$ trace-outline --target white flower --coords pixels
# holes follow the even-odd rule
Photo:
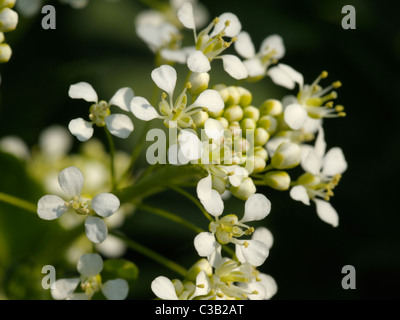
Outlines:
[[[221,196],[217,191],[212,188],[212,180],[211,173],[209,173],[208,176],[200,180],[197,185],[197,195],[200,201],[203,205],[206,211],[215,217],[217,217],[222,214],[224,209],[224,205]]]
[[[250,36],[247,32],[243,31],[238,35],[235,45],[235,49],[242,57],[246,59],[243,63],[246,67],[250,78],[254,78],[261,77],[266,75],[268,66],[276,60],[282,58],[285,53],[285,49],[282,38],[278,35],[272,35],[264,39],[261,44],[260,49],[258,53],[255,52],[255,48]]]
[[[46,195],[39,199],[37,211],[40,218],[47,220],[53,220],[58,218],[68,211],[73,210],[78,214],[86,216],[85,225],[86,234],[89,240],[95,243],[100,243],[104,241],[107,236],[108,231],[105,223],[102,218],[108,217],[117,211],[120,205],[119,199],[114,195],[110,193],[101,193],[92,198],[90,196],[81,194],[83,183],[83,176],[80,170],[75,167],[70,167],[61,171],[58,177],[59,185],[68,197],[67,201],[56,195]],[[100,217],[93,216],[97,213]]]
[[[333,82],[330,86],[322,89],[319,85],[320,80],[325,78],[329,75],[326,71],[322,72],[311,85],[304,85],[304,80],[302,75],[291,67],[284,64],[280,64],[269,69],[268,73],[273,82],[289,89],[293,89],[297,83],[299,86],[299,92],[296,97],[292,96],[289,104],[287,101],[284,111],[284,119],[291,129],[297,130],[302,128],[310,117],[316,119],[338,117],[345,116],[344,107],[340,105],[334,107],[332,100],[337,98],[337,92],[331,90],[339,88],[341,85],[340,81]]]
[[[103,269],[103,261],[100,255],[96,254],[83,254],[80,258],[77,264],[77,269],[80,274],[80,278],[60,279],[55,282],[55,288],[51,290],[52,297],[56,300],[90,300],[96,292],[101,291],[108,300],[124,300],[127,296],[129,291],[129,287],[126,280],[119,278],[102,283],[100,274]],[[84,292],[75,292],[80,283],[80,289]]]
[[[210,257],[218,248],[217,239],[221,244],[234,243],[236,246],[236,250],[240,252],[240,261],[244,262],[248,261],[251,265],[258,266],[263,264],[269,253],[269,248],[270,240],[264,240],[264,235],[257,238],[253,238],[249,240],[239,240],[239,238],[245,235],[249,235],[254,232],[254,228],[248,226],[245,223],[264,219],[270,212],[271,206],[270,202],[263,194],[254,194],[248,198],[245,204],[245,210],[243,218],[239,220],[236,215],[231,214],[227,215],[222,218],[215,216],[216,220],[210,223],[209,228],[211,232],[203,232],[197,235],[194,241],[195,247],[200,256]]]
[[[151,76],[156,85],[165,92],[159,105],[160,115],[152,105],[144,97],[135,97],[131,100],[130,109],[135,116],[141,120],[148,121],[156,118],[163,119],[166,126],[170,127],[172,123],[176,124],[178,129],[188,128],[193,126],[193,120],[191,116],[201,110],[205,109],[214,112],[218,112],[224,108],[224,103],[220,95],[216,90],[208,89],[199,94],[195,101],[187,107],[187,99],[186,92],[190,84],[186,85],[183,91],[174,103],[173,98],[177,80],[177,74],[175,69],[168,65],[162,65],[152,71]],[[169,96],[169,100],[164,100]]]
[[[315,201],[317,213],[321,220],[335,227],[338,226],[339,217],[336,211],[328,201],[333,194],[332,191],[339,182],[342,173],[346,171],[347,167],[347,163],[341,149],[337,147],[332,148],[325,154],[326,145],[324,138],[324,133],[322,127],[319,127],[319,133],[315,142],[314,148],[305,148],[301,164],[306,173],[299,177],[297,181],[297,185],[292,188],[289,195],[295,200],[300,201],[307,205],[310,205],[310,199]]]
[[[89,113],[90,122],[86,121],[82,118],[78,118],[70,121],[68,127],[71,133],[77,137],[81,141],[85,141],[91,138],[93,134],[93,124],[94,124],[100,127],[106,126],[110,133],[120,138],[127,138],[134,129],[133,124],[130,118],[123,114],[110,114],[110,106],[113,105],[117,106],[124,111],[129,112],[129,106],[131,99],[135,96],[131,88],[122,88],[118,90],[110,100],[109,103],[103,100],[99,101],[96,92],[90,84],[85,82],[80,82],[69,87],[69,96],[74,99],[83,99],[88,102],[93,102],[90,108],[90,115]]]

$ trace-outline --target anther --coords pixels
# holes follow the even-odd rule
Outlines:
[[[323,79],[327,77],[328,77],[328,72],[327,71],[323,71],[320,76],[321,79]]]
[[[334,81],[336,82],[332,83],[332,87],[336,89],[342,86],[342,83],[339,81]]]

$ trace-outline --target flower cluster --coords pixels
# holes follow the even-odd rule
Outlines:
[[[16,136],[0,140],[0,149],[14,154],[25,162],[29,172],[48,194],[38,199],[37,214],[43,220],[54,220],[69,216],[77,228],[83,227],[81,235],[90,245],[81,245],[79,237],[70,248],[69,253],[78,263],[79,278],[59,279],[51,293],[54,299],[91,299],[102,295],[108,299],[125,299],[130,291],[127,279],[104,276],[104,272],[122,263],[109,263],[103,271],[103,258],[92,250],[115,257],[123,253],[127,244],[163,264],[166,260],[117,232],[109,235],[109,228],[114,225],[109,219],[137,206],[170,219],[196,231],[191,244],[199,257],[189,270],[167,263],[185,278],[171,280],[163,276],[156,277],[151,284],[152,291],[159,299],[270,299],[277,293],[277,285],[273,277],[260,271],[270,254],[274,239],[272,234],[263,224],[274,206],[262,191],[268,188],[287,192],[292,199],[310,205],[312,201],[321,220],[334,227],[339,226],[339,215],[330,203],[333,193],[347,167],[343,151],[338,147],[327,149],[323,126],[325,119],[345,117],[344,106],[334,104],[341,81],[335,81],[325,87],[320,84],[329,76],[325,70],[310,84],[306,83],[302,74],[289,65],[280,62],[286,51],[282,37],[275,34],[265,37],[257,51],[249,33],[243,30],[240,20],[234,13],[224,12],[207,24],[209,14],[198,1],[172,0],[168,3],[153,3],[155,7],[136,16],[136,32],[152,51],[156,66],[150,74],[157,90],[151,99],[136,95],[130,87],[119,88],[110,100],[101,100],[92,85],[83,81],[70,85],[68,92],[70,98],[84,100],[90,104],[85,114],[68,122],[68,130],[53,126],[42,133],[38,147],[32,154]],[[149,166],[142,171],[135,166],[145,140],[150,142],[148,126],[133,148],[131,157],[116,150],[115,137],[125,140],[126,147],[131,144],[130,137],[134,129],[134,121],[161,123],[169,135],[158,155],[165,153],[169,161],[164,167],[148,159]],[[147,195],[163,191],[169,186],[192,201],[208,220],[208,231],[194,225],[184,219],[143,203]],[[262,81],[266,76],[276,85],[295,92],[280,98],[266,96],[251,87],[254,82]],[[15,1],[0,1],[0,33],[14,29],[18,16],[11,9]],[[220,62],[228,82],[214,82],[212,71]],[[80,155],[68,155],[73,142],[71,134],[84,144]],[[228,212],[224,202],[232,196],[244,208]],[[103,128],[111,154],[106,154],[97,136],[99,128]],[[21,11],[38,7],[41,1],[18,1]],[[84,7],[89,0],[63,0],[75,7]],[[194,196],[182,188],[189,184],[195,188]],[[7,55],[6,51],[0,43],[0,56]],[[111,244],[101,248],[109,238]],[[189,40],[184,39],[188,30],[190,35]],[[178,62],[184,66],[174,67]]]
[[[5,42],[5,38],[4,33],[6,33],[15,30],[18,23],[18,14],[12,9],[15,4],[15,0],[2,0],[0,3],[0,63],[5,63],[9,61],[11,57],[12,53],[11,47]]]

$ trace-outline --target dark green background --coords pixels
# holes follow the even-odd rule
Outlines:
[[[317,218],[314,206],[308,207],[291,200],[287,192],[282,193],[259,188],[272,202],[272,212],[263,223],[274,233],[275,243],[262,270],[275,278],[280,288],[275,299],[399,299],[400,275],[400,219],[398,206],[399,140],[399,86],[400,32],[397,11],[387,2],[367,0],[359,1],[203,1],[213,17],[225,11],[236,13],[257,47],[266,36],[276,33],[283,37],[287,53],[281,61],[300,71],[309,84],[324,69],[330,73],[325,84],[338,79],[343,83],[337,102],[346,106],[347,118],[326,120],[324,124],[328,147],[339,146],[343,149],[349,166],[331,202],[340,215],[340,226],[334,229]],[[0,67],[1,81],[0,136],[17,134],[33,147],[42,128],[55,123],[67,125],[70,119],[84,115],[81,103],[68,98],[68,85],[80,81],[90,82],[104,100],[108,100],[119,87],[131,86],[137,95],[151,96],[152,57],[147,48],[135,35],[133,21],[137,13],[145,7],[135,1],[123,0],[116,4],[93,0],[86,9],[77,11],[54,1],[57,12],[57,29],[44,31],[41,27],[41,15],[30,19],[20,18],[18,30],[5,35],[13,50],[12,61]],[[7,205],[0,204],[0,271],[0,280],[7,285],[8,294],[11,299],[47,298],[46,294],[36,288],[41,278],[39,266],[49,258],[40,256],[40,248],[52,241],[51,236],[58,231],[48,223]],[[122,229],[130,236],[188,267],[195,261],[196,256],[191,242],[195,234],[142,212],[137,212]],[[22,165],[10,157],[2,154],[0,166],[0,191],[17,195],[35,203],[42,194],[40,190],[27,182]],[[137,285],[129,298],[153,298],[148,286],[151,280],[161,274],[172,277],[176,275],[130,250],[126,257],[136,263],[141,270]],[[182,197],[166,192],[146,201],[178,213],[206,228],[205,220],[194,206]],[[267,98],[280,98],[288,92],[275,86],[267,79],[254,86],[256,104]],[[341,268],[348,264],[356,267],[356,290],[343,290],[341,286]],[[348,3],[356,8],[356,30],[343,30],[341,8]],[[129,140],[119,143],[119,147],[131,150],[142,124],[135,120],[135,132]],[[242,213],[243,202],[235,200],[226,203],[227,212]],[[226,79],[219,74],[216,79]]]

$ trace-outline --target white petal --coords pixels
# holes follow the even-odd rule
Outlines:
[[[347,167],[347,163],[344,156],[342,149],[338,147],[334,147],[329,150],[326,154],[324,160],[322,173],[326,176],[333,176],[336,174],[341,174],[346,171]]]
[[[224,55],[219,57],[223,60],[223,66],[225,71],[231,76],[237,80],[239,80],[247,78],[248,76],[247,68],[246,67],[243,63],[237,56],[231,55]]]
[[[238,35],[236,43],[234,43],[235,49],[241,56],[247,59],[249,59],[255,56],[255,50],[254,45],[249,34],[247,32],[243,31]]]
[[[219,141],[221,137],[222,137],[224,133],[224,129],[220,121],[216,120],[217,119],[208,118],[205,123],[204,125],[204,129],[206,134],[208,138],[212,139],[215,141]]]
[[[324,132],[322,126],[320,125],[318,125],[318,134],[314,145],[315,151],[318,157],[321,159],[324,157],[326,149],[326,144],[324,136]]]
[[[212,214],[214,217],[221,215],[224,209],[224,205],[221,196],[217,191],[212,189],[212,179],[210,173],[207,177],[200,180],[197,186],[197,194],[199,199],[208,213]]]
[[[248,299],[251,300],[264,300],[266,295],[266,290],[265,286],[262,283],[254,281],[252,282],[250,282],[246,287],[247,290],[253,293],[249,294],[248,295]]]
[[[177,79],[177,75],[176,70],[172,67],[168,65],[162,65],[152,71],[151,76],[153,80],[158,87],[166,92],[171,96],[172,96],[173,92],[174,91]]]
[[[245,205],[245,210],[243,218],[239,221],[244,222],[261,220],[263,219],[270,213],[271,209],[271,203],[267,198],[266,196],[262,194],[257,193],[252,195],[246,200]]]
[[[24,141],[20,138],[16,136],[6,136],[0,139],[0,150],[7,153],[11,154],[18,158],[22,160],[27,160],[30,156],[30,151],[28,147]]]
[[[300,87],[300,89],[303,85],[303,76],[295,70],[289,66],[284,64],[278,64],[277,66],[273,67],[268,70],[268,74],[271,78],[274,83],[278,85],[282,86],[288,89],[294,89],[296,83],[298,83]]]
[[[68,93],[70,98],[77,99],[83,99],[87,101],[88,102],[98,102],[98,97],[96,92],[92,86],[89,83],[85,82],[80,82],[70,86],[69,91]]]
[[[117,279],[113,280],[109,280],[104,283],[102,287],[102,292],[107,299],[110,300],[124,300],[127,296],[129,291],[129,287],[127,281],[123,279]]]
[[[192,105],[192,106],[201,107],[207,108],[209,111],[214,112],[218,112],[224,108],[224,102],[221,96],[218,91],[212,89],[208,89],[206,90],[205,90],[200,94]]]
[[[300,185],[298,186],[294,186],[290,191],[290,196],[293,200],[300,201],[304,204],[306,205],[310,205],[310,199],[307,193],[307,191],[305,187]]]
[[[156,110],[148,101],[148,100],[142,97],[134,97],[131,102],[130,107],[131,112],[139,119],[146,121],[148,121],[159,117],[159,115]]]
[[[307,110],[306,112],[305,108],[298,104],[292,104],[288,106],[287,106],[284,111],[284,119],[291,129],[297,130],[301,128],[305,123],[308,117]]]
[[[180,8],[177,13],[178,18],[185,27],[189,29],[195,29],[195,23],[193,11],[193,7],[191,3],[189,2],[185,2]]]
[[[97,244],[102,242],[106,239],[108,231],[105,223],[102,218],[88,216],[85,221],[85,231],[88,238],[92,242]]]
[[[257,240],[265,243],[269,249],[273,246],[274,239],[272,234],[267,228],[260,226],[261,227],[257,227],[252,236],[252,240]]]
[[[105,120],[107,127],[111,134],[120,138],[126,138],[130,135],[134,128],[132,121],[127,115],[121,114],[113,114],[106,117]]]
[[[203,296],[208,294],[211,288],[210,280],[205,271],[204,270],[200,272],[199,273],[196,278],[196,289],[194,293],[191,297],[191,299],[198,296]]]
[[[76,136],[78,140],[83,142],[86,141],[92,137],[94,129],[93,128],[91,123],[81,118],[76,118],[78,119],[71,120],[69,123],[68,127],[71,133],[75,136]]]
[[[178,144],[172,144],[168,149],[168,163],[174,165],[184,165],[189,163],[189,161],[184,155],[181,150],[181,149]]]
[[[272,35],[266,38],[265,38],[261,45],[260,50],[262,52],[268,52],[272,50],[275,50],[276,52],[272,57],[276,59],[280,59],[284,56],[285,52],[285,47],[283,43],[283,38],[278,35]]]
[[[207,257],[211,255],[216,248],[216,242],[215,238],[213,234],[208,232],[201,232],[195,237],[194,241],[194,245],[197,252],[199,256],[203,257]]]
[[[197,135],[193,133],[188,130],[182,130],[179,135],[178,139],[180,147],[180,150],[185,158],[189,160],[195,160],[199,159],[202,155],[202,144],[200,140]]]
[[[78,168],[74,167],[68,167],[60,172],[58,176],[58,181],[60,186],[65,193],[73,197],[74,196],[78,196],[81,192],[83,185],[83,177],[82,173]]]
[[[74,293],[69,297],[65,300],[77,300],[84,301],[89,300],[88,294],[87,296],[86,293],[82,292],[78,292],[80,293]]]
[[[65,205],[65,201],[61,198],[55,195],[46,195],[39,199],[37,208],[37,212],[40,218],[46,220],[53,220],[58,218],[67,211],[68,211],[68,207]]]
[[[258,267],[256,266],[261,266],[265,261],[269,254],[269,250],[266,244],[260,241],[256,240],[246,240],[248,244],[247,248],[243,245],[238,245],[243,256],[245,260],[240,262],[244,262],[246,261],[252,265]]]
[[[62,279],[56,280],[55,284],[54,282],[55,288],[51,290],[51,294],[54,300],[63,300],[68,298],[71,297],[80,282],[80,278],[72,278],[70,279]]]
[[[49,157],[53,159],[59,158],[67,154],[70,149],[72,145],[72,138],[68,131],[65,127],[57,125],[52,125],[41,132],[39,138],[39,142],[40,150],[46,154]]]
[[[317,155],[315,151],[309,151],[307,155],[301,160],[301,165],[304,170],[315,175],[319,174],[322,165],[322,161],[321,160]]]
[[[92,254],[86,254],[82,255],[78,261],[77,265],[77,269],[80,274],[86,277],[92,277],[98,275],[103,269],[103,260],[99,254],[94,253]]]
[[[211,197],[212,183],[212,179],[211,174],[208,174],[208,176],[200,180],[197,185],[197,195],[200,200],[209,198]]]
[[[114,195],[110,193],[101,193],[94,197],[91,202],[91,205],[94,211],[99,215],[103,217],[108,217],[110,216],[117,211],[120,205],[120,202],[118,198]]]
[[[257,277],[261,279],[261,282],[264,286],[266,290],[266,294],[264,298],[265,299],[270,299],[277,293],[278,289],[277,283],[276,282],[274,278],[267,274],[261,273]]]
[[[234,187],[239,187],[243,179],[243,178],[248,176],[248,171],[244,168],[237,165],[233,165],[231,166],[227,166],[223,167],[231,174],[228,177],[230,184]]]
[[[222,31],[225,27],[226,20],[227,21],[229,21],[229,25],[225,30],[225,36],[229,37],[233,37],[237,36],[240,32],[242,27],[240,22],[236,15],[232,13],[227,12],[219,16],[219,22],[215,25],[214,29],[210,35],[212,37],[213,37]]]
[[[176,293],[175,288],[172,282],[167,278],[163,276],[160,276],[153,280],[151,284],[151,288],[154,294],[159,298],[163,300],[179,300]]]
[[[183,64],[186,63],[187,59],[187,55],[186,51],[182,50],[162,49],[160,52],[160,54],[164,60],[176,62]]]
[[[316,202],[316,207],[317,213],[320,219],[334,227],[337,227],[339,223],[339,217],[336,211],[329,202],[322,200],[318,199],[314,199],[315,204]]]
[[[243,63],[245,66],[247,70],[249,78],[250,77],[256,77],[263,76],[266,74],[267,66],[263,64],[261,60],[257,58],[252,58],[254,59],[250,59],[243,61]]]
[[[192,72],[196,72],[201,73],[208,72],[211,68],[210,62],[209,62],[208,58],[204,55],[202,51],[197,50],[192,53],[191,53],[187,59],[187,63],[188,67]]]
[[[134,96],[134,91],[130,88],[126,87],[118,90],[110,100],[108,104],[117,106],[123,110],[129,112],[130,110],[130,103]]]

